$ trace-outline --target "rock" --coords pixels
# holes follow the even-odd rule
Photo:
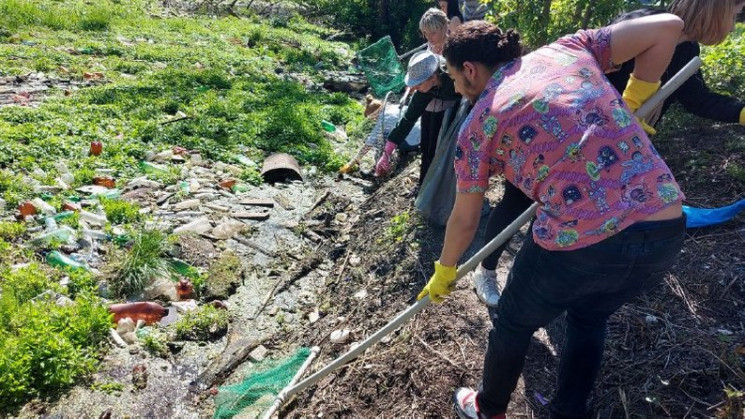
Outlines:
[[[262,345],[259,345],[259,346],[249,353],[249,358],[254,361],[256,362],[260,362],[265,359],[266,355],[268,352],[267,348]]]
[[[179,299],[175,285],[169,278],[157,278],[153,283],[144,290],[144,297],[146,300],[163,299],[167,301],[178,301]]]
[[[361,261],[361,260],[360,256],[354,254],[350,256],[349,261],[349,265],[352,267],[356,267],[360,265]]]
[[[366,289],[361,289],[361,290],[354,294],[354,298],[361,299],[365,299],[368,295],[368,293]]]
[[[0,198],[0,210],[5,209],[7,205],[7,203],[5,199]]]
[[[213,203],[208,203],[204,206],[215,211],[223,212],[227,212],[231,209],[229,207],[223,206]]]
[[[343,344],[347,342],[348,341],[350,332],[349,329],[342,329],[340,330],[336,330],[331,333],[330,338],[330,342],[332,343],[339,344]]]
[[[117,325],[116,331],[121,335],[126,334],[124,333],[134,332],[135,328],[135,324],[133,320],[131,318],[127,317],[120,320],[119,321]]]
[[[353,93],[360,92],[366,89],[369,86],[364,77],[360,76],[345,75],[341,73],[329,73],[329,77],[324,81],[323,86],[326,89],[335,92]]]
[[[341,224],[345,223],[348,219],[348,215],[345,213],[337,213],[334,218],[335,218],[335,221]]]
[[[198,208],[200,205],[200,200],[198,199],[188,199],[190,200],[185,200],[178,203],[174,205],[173,209],[176,211],[181,211],[189,209]]]
[[[319,320],[320,316],[318,310],[316,310],[308,314],[308,318],[310,323],[312,324]]]
[[[211,263],[207,273],[203,292],[205,300],[224,300],[234,293],[242,279],[242,266],[238,257],[233,251],[225,251],[216,260]]]
[[[191,299],[192,300],[180,301],[176,301],[172,303],[172,306],[176,307],[177,311],[180,313],[184,313],[195,310],[199,307],[198,306],[195,300]]]
[[[136,389],[143,389],[147,386],[148,374],[146,366],[143,364],[138,364],[133,367],[132,372],[132,382]]]
[[[133,332],[126,332],[128,333],[120,334],[120,335],[122,339],[123,340],[129,345],[131,345],[137,342],[137,338],[135,333]]]
[[[223,223],[217,226],[212,230],[211,235],[217,239],[224,240],[229,238],[243,230],[246,226],[245,224],[239,221],[231,220]]]
[[[202,217],[192,221],[187,224],[177,228],[173,232],[174,234],[191,233],[202,234],[207,232],[211,230],[212,228],[211,222],[206,218]]]

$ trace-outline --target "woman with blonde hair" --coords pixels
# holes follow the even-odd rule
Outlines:
[[[442,54],[442,50],[447,36],[449,22],[446,13],[437,8],[430,8],[420,17],[419,26],[420,31],[427,41],[428,49],[435,54],[440,55]]]

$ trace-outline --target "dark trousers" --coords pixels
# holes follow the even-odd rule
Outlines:
[[[421,138],[420,143],[421,153],[421,163],[419,179],[419,185],[420,187],[426,175],[435,154],[439,134],[442,124],[445,111],[437,112],[433,112],[425,111],[421,117]]]
[[[505,412],[509,401],[523,367],[526,353],[533,333],[566,311],[567,328],[560,359],[557,390],[550,405],[552,417],[563,418],[582,417],[602,362],[607,320],[624,303],[660,283],[665,271],[673,264],[682,246],[685,233],[685,216],[674,220],[637,223],[597,244],[574,251],[548,251],[536,245],[530,234],[516,257],[504,291],[496,309],[497,315],[490,333],[483,374],[483,386],[476,397],[481,414],[487,417]]]
[[[487,223],[485,231],[485,242],[488,243],[509,225],[534,202],[524,194],[524,193],[510,182],[504,181],[504,193],[501,200],[491,210]],[[492,270],[496,269],[499,259],[510,241],[508,240],[482,261],[481,265],[486,269]]]

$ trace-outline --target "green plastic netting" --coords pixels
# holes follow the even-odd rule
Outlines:
[[[266,360],[256,366],[257,370],[250,374],[248,378],[237,384],[230,385],[219,388],[215,401],[217,408],[213,418],[231,418],[240,413],[242,417],[261,417],[272,404],[277,394],[288,385],[309,355],[311,351],[307,348],[301,348],[292,357],[276,360]]]
[[[404,86],[405,71],[399,60],[394,46],[389,35],[364,49],[357,52],[357,57],[359,64],[372,88],[375,95],[382,98],[387,92],[400,92]]]

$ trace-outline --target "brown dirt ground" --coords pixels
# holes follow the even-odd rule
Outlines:
[[[604,365],[590,404],[590,417],[743,417],[743,393],[727,395],[724,389],[745,391],[745,245],[744,215],[716,227],[689,230],[682,256],[660,287],[621,308],[610,320]],[[463,281],[445,304],[429,306],[385,340],[294,399],[282,411],[288,417],[454,417],[450,398],[455,387],[478,386],[490,322],[488,312],[477,300],[468,281]],[[348,350],[348,345],[333,345],[327,340],[331,330],[351,328],[352,341],[362,341],[410,305],[432,272],[432,262],[438,258],[445,231],[414,221],[403,236],[390,235],[392,218],[407,211],[413,214],[412,178],[418,164],[415,160],[379,188],[371,190],[347,248],[332,255],[336,280],[328,285],[326,299],[331,305],[317,323],[282,341],[322,346],[320,361],[314,362],[314,371]],[[686,192],[690,206],[715,207],[744,198],[745,176],[734,174],[732,167],[745,167],[745,129],[735,125],[717,125],[694,119],[686,126],[664,125],[665,136],[654,140]],[[562,338],[561,318],[534,336],[520,383],[508,413],[510,417],[548,417],[545,401],[552,397]],[[350,254],[361,255],[361,263],[353,267],[348,262]],[[362,288],[369,293],[366,299],[353,297]],[[505,270],[512,258],[505,253],[501,264]],[[477,237],[474,250],[483,243],[483,237]]]

